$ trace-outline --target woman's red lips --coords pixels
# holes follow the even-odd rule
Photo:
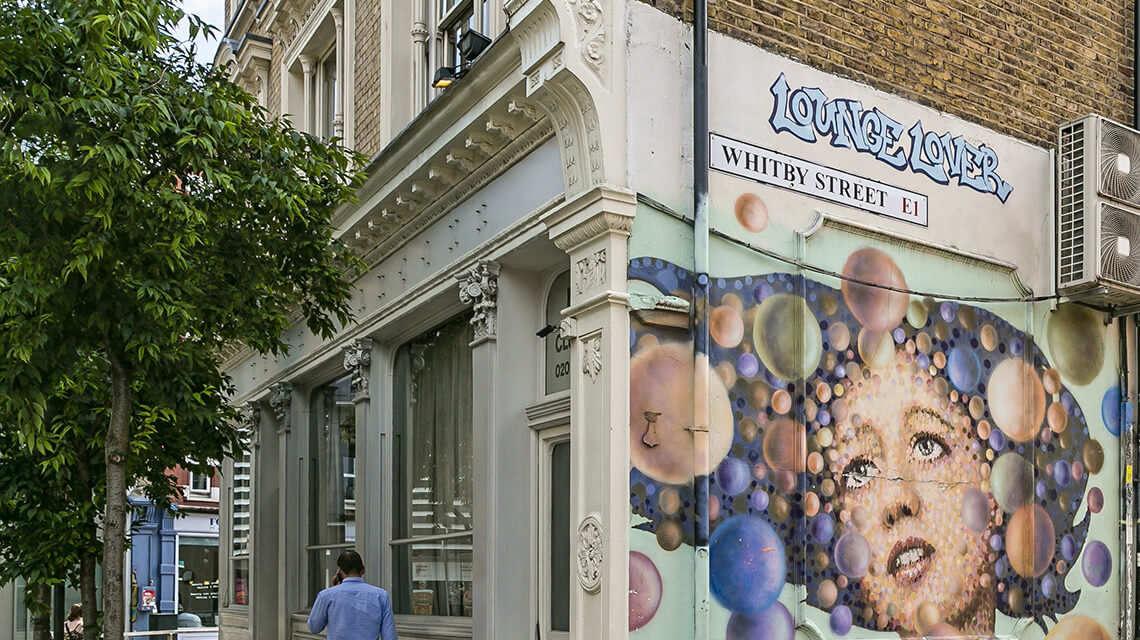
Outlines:
[[[905,583],[913,583],[921,579],[929,566],[935,551],[931,545],[923,539],[913,537],[897,542],[892,549],[887,562],[887,573],[899,581]]]

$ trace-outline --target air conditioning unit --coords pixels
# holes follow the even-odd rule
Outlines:
[[[1059,293],[1097,306],[1122,307],[1140,304],[1140,132],[1098,116],[1091,115],[1062,125],[1059,132],[1057,222],[1057,284]]]

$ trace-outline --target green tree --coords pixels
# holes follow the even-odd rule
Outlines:
[[[102,530],[104,638],[119,639],[124,628],[122,559],[128,531],[127,490],[142,480],[150,497],[164,503],[176,490],[164,470],[192,455],[201,462],[232,454],[238,444],[225,400],[230,381],[219,369],[218,352],[235,340],[262,352],[284,352],[283,333],[299,316],[311,332],[328,337],[349,320],[351,285],[345,269],[357,265],[332,238],[332,213],[352,196],[362,159],[333,143],[297,131],[275,119],[221,73],[194,63],[192,49],[171,35],[183,15],[173,0],[11,0],[0,3],[0,419],[33,472],[55,474],[54,481],[78,478],[80,456],[72,440],[87,427],[81,442],[98,447],[100,465],[89,465],[92,511]],[[203,27],[191,17],[191,36]],[[94,611],[85,607],[84,620],[95,620]]]

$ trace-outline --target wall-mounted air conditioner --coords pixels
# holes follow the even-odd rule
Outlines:
[[[1057,284],[1059,293],[1093,305],[1118,308],[1140,304],[1140,132],[1098,116],[1091,115],[1062,125],[1059,130],[1057,224]]]

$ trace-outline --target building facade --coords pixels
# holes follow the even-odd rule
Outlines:
[[[289,355],[269,358],[238,347],[225,355],[249,450],[224,464],[221,490],[219,622],[224,639],[308,638],[306,611],[345,548],[363,553],[368,580],[391,591],[401,639],[878,638],[882,637],[1131,638],[1135,572],[1119,559],[1133,551],[1130,463],[1136,339],[1131,288],[1106,303],[1099,287],[1059,296],[1060,266],[1072,258],[1072,229],[1057,224],[1073,203],[1056,197],[1076,162],[1058,142],[1058,126],[1092,112],[1132,125],[1133,7],[1119,3],[715,2],[710,14],[708,230],[695,222],[691,3],[602,0],[441,0],[437,2],[229,1],[225,39],[216,58],[271,111],[318,135],[338,137],[371,157],[357,203],[336,212],[338,232],[368,263],[355,291],[356,320],[328,341],[291,329]],[[469,28],[492,40],[474,60],[462,60],[457,47]],[[1125,144],[1107,167],[1130,181],[1140,158]],[[1137,259],[1123,224],[1108,249],[1121,265]],[[430,86],[441,66],[462,76],[444,91]]]

